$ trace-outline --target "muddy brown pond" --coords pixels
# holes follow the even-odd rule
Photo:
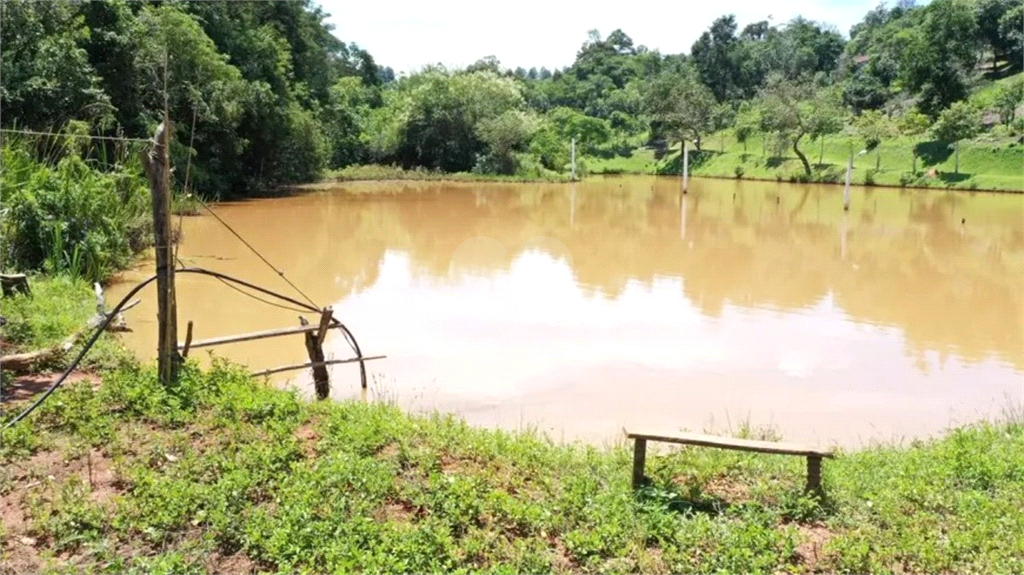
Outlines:
[[[849,213],[843,211],[841,187],[693,179],[689,195],[681,195],[678,178],[608,177],[572,184],[386,182],[337,184],[288,197],[219,204],[214,210],[320,305],[329,305],[354,333],[366,355],[387,354],[386,359],[368,363],[370,398],[395,402],[408,409],[454,413],[477,425],[510,429],[537,428],[556,440],[616,441],[630,424],[735,434],[743,427],[773,427],[786,439],[850,447],[933,435],[952,425],[1000,415],[1021,405],[1024,355],[1024,203],[1019,195],[885,189],[855,189]],[[179,336],[192,319],[195,339],[297,325],[299,312],[268,306],[203,275],[178,277]],[[179,257],[187,264],[216,270],[295,296],[289,287],[211,216],[185,217]],[[247,364],[254,371],[307,360],[301,335],[212,347],[212,354]],[[143,359],[156,355],[155,291],[147,287],[141,305],[130,312],[125,342]],[[358,366],[332,366],[333,398],[359,397]],[[146,261],[110,288],[110,298],[117,298],[153,271]],[[332,332],[324,346],[330,359],[352,356],[341,334]],[[310,374],[283,373],[273,382],[309,393]],[[191,354],[208,362],[206,348]]]

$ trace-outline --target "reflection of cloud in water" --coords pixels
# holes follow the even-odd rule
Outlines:
[[[449,276],[455,278],[468,275],[484,275],[489,272],[506,271],[517,261],[532,254],[542,255],[571,269],[574,265],[572,254],[567,246],[557,239],[545,236],[539,236],[525,241],[516,249],[510,249],[501,242],[493,238],[484,236],[476,236],[463,241],[453,252],[449,267]]]
[[[468,239],[461,243],[453,252],[449,268],[449,276],[473,275],[483,271],[491,271],[505,268],[508,249],[500,242],[490,237],[477,236]]]

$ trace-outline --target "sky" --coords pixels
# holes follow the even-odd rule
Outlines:
[[[619,27],[638,45],[660,50],[664,54],[688,52],[693,42],[720,15],[735,14],[739,30],[749,23],[771,18],[772,23],[782,23],[797,15],[834,25],[844,36],[880,0],[776,0],[772,1],[728,0],[648,0],[634,4],[622,1],[596,0],[585,2],[560,2],[556,0],[521,0],[505,3],[472,2],[465,0],[392,0],[380,5],[374,2],[343,0],[318,0],[324,11],[332,15],[327,21],[335,26],[334,34],[346,43],[354,42],[371,53],[378,64],[392,67],[397,74],[419,70],[423,65],[440,63],[452,67],[465,66],[492,54],[507,68],[547,67],[553,69],[571,65],[589,30],[597,29],[603,37]]]

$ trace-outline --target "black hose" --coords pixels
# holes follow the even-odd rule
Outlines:
[[[140,283],[127,294],[113,309],[99,325],[77,356],[61,375],[37,400],[11,420],[4,425],[5,429],[11,427],[26,417],[47,399],[64,381],[78,365],[116,315],[131,297],[147,285],[157,279],[156,274]]]
[[[32,404],[4,425],[5,429],[11,427],[26,417],[40,405],[60,386],[78,365],[116,315],[134,295],[146,286],[156,280],[158,276],[154,275],[139,283],[122,298],[97,327],[93,334],[76,357],[53,384]],[[226,281],[233,282],[288,302],[299,307],[314,313],[318,313],[322,311],[311,305],[222,273],[195,267],[176,268],[175,273],[193,273],[211,276]],[[342,323],[332,316],[331,320],[332,324],[342,329],[347,341],[358,358],[362,358],[362,354],[353,334]],[[360,361],[361,377],[361,385],[364,390],[367,386],[365,367],[365,362]]]

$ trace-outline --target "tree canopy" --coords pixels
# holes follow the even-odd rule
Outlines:
[[[0,4],[0,102],[3,126],[56,132],[72,120],[85,122],[92,134],[149,138],[166,108],[177,125],[171,153],[176,164],[191,158],[191,187],[206,195],[244,195],[256,189],[316,179],[324,169],[371,162],[449,171],[514,173],[526,167],[565,171],[572,138],[583,155],[612,155],[647,143],[695,141],[699,147],[708,134],[731,128],[742,143],[759,131],[796,154],[808,173],[812,170],[800,143],[849,129],[870,144],[904,133],[924,134],[929,124],[953,122],[947,113],[986,83],[1020,72],[1024,59],[1024,6],[1012,0],[936,0],[920,7],[909,0],[871,10],[845,35],[829,24],[798,17],[786,22],[740,22],[731,14],[713,20],[686,54],[662,54],[635,41],[622,30],[588,32],[570,66],[554,70],[541,67],[506,69],[495,56],[484,56],[462,70],[433,65],[399,76],[364,49],[335,37],[326,15],[312,0],[257,2],[81,2],[9,0]],[[1018,82],[999,87],[985,105],[985,116],[1015,129],[1022,93]],[[938,125],[930,133],[948,135]]]

